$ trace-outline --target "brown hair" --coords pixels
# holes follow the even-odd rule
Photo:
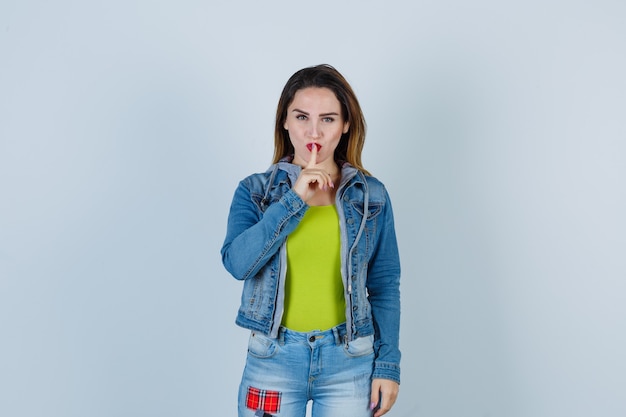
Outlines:
[[[323,64],[302,69],[293,74],[287,82],[280,97],[277,108],[274,138],[275,144],[273,164],[278,162],[282,158],[293,153],[294,149],[289,138],[288,132],[284,127],[287,111],[297,91],[310,87],[327,88],[334,92],[341,106],[343,120],[349,122],[349,129],[347,133],[343,134],[335,151],[334,158],[336,162],[345,161],[363,172],[368,173],[363,167],[361,161],[361,155],[365,139],[366,129],[366,123],[360,106],[355,94],[348,82],[336,69],[329,65]]]

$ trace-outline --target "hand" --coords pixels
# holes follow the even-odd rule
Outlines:
[[[381,407],[372,415],[375,417],[379,417],[387,413],[393,406],[397,398],[399,390],[399,384],[394,381],[386,379],[373,379],[372,383],[371,398],[372,409],[379,405]]]
[[[317,146],[312,146],[310,159],[306,166],[302,170],[293,188],[296,193],[306,202],[308,202],[318,190],[327,190],[329,187],[334,189],[334,184],[329,173],[323,169],[318,168],[316,167],[317,159]]]

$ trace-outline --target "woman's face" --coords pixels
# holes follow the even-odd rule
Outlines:
[[[333,92],[327,88],[308,87],[297,91],[292,102],[288,107],[284,127],[289,133],[289,137],[295,151],[294,163],[305,167],[309,160],[312,146],[318,147],[317,164],[334,163],[334,152],[338,145],[342,135],[349,130],[349,122],[343,120],[340,103]]]

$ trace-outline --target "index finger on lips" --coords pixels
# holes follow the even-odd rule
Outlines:
[[[307,168],[313,168],[316,164],[316,158],[318,150],[316,145],[314,143],[312,147],[311,145],[311,153],[309,161],[307,165]]]

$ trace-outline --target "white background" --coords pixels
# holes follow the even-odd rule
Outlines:
[[[273,151],[273,117],[280,92],[289,75],[305,66],[330,62],[349,79],[361,101],[369,126],[364,165],[388,186],[394,205],[402,262],[402,381],[400,398],[390,417],[569,417],[626,415],[626,193],[626,4],[622,1],[325,1],[0,1],[0,416],[12,417],[236,416],[236,392],[245,356],[247,332],[233,325],[242,286],[224,271],[219,255],[231,196],[240,178],[268,167]]]

